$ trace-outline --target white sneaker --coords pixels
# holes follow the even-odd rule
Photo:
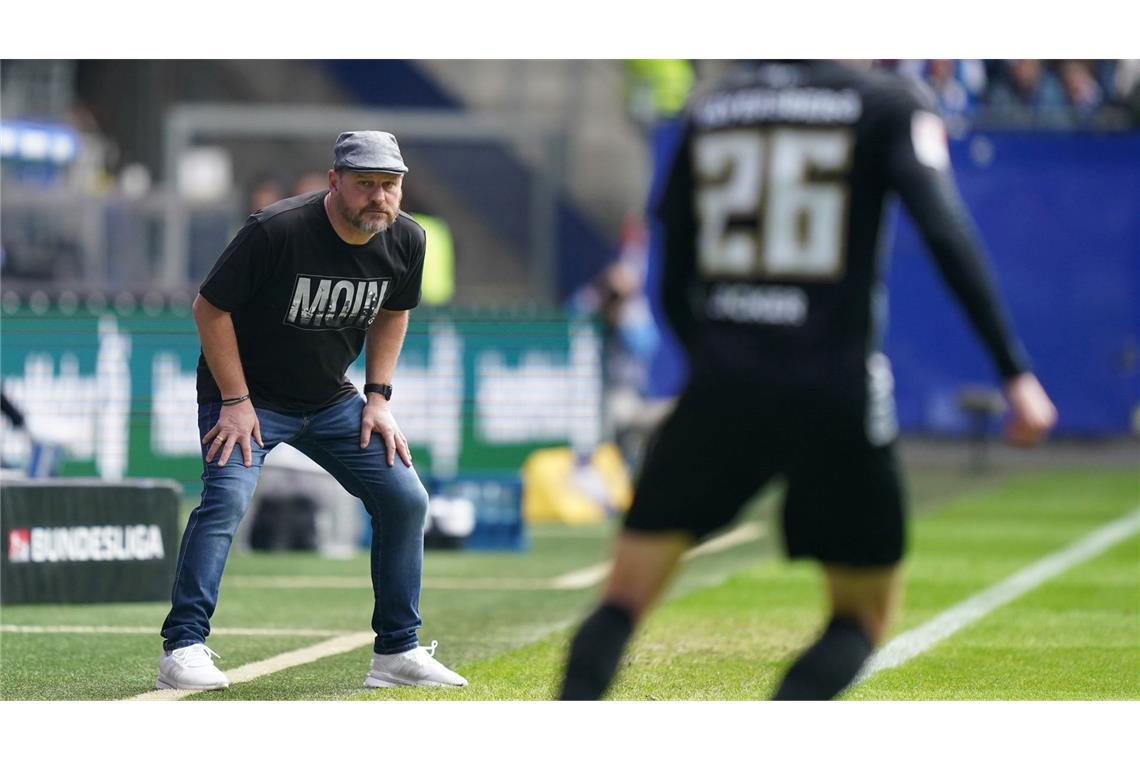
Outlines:
[[[383,688],[401,685],[428,686],[467,686],[467,680],[435,660],[434,655],[438,642],[433,640],[431,646],[426,648],[421,646],[406,652],[388,655],[374,654],[372,660],[372,667],[364,683],[365,688]]]
[[[164,652],[159,661],[159,674],[156,684],[156,689],[202,690],[223,689],[229,687],[229,679],[213,664],[212,657],[222,658],[218,654],[203,644],[194,644],[168,652]]]

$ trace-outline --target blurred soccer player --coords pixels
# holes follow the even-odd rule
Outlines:
[[[663,306],[690,359],[690,381],[650,450],[615,551],[614,566],[599,607],[585,620],[571,643],[561,699],[599,699],[609,687],[628,639],[690,546],[733,520],[750,497],[778,474],[788,481],[781,523],[787,554],[822,563],[831,616],[818,639],[795,660],[775,694],[776,699],[830,699],[848,686],[883,635],[899,591],[906,513],[894,445],[897,434],[890,363],[879,349],[886,313],[881,254],[881,224],[890,194],[897,193],[913,216],[943,275],[997,365],[1011,409],[1007,435],[1015,444],[1035,444],[1055,423],[1056,411],[1034,374],[1001,306],[985,258],[951,176],[945,132],[930,94],[897,75],[822,62],[748,64],[691,98],[684,114],[682,141],[655,211],[664,230]]]

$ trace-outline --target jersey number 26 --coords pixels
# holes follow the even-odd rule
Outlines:
[[[698,244],[700,272],[709,279],[740,279],[835,280],[843,275],[844,233],[848,202],[847,178],[854,136],[847,130],[776,128],[768,130],[735,130],[701,135],[695,141],[693,157],[697,184]]]

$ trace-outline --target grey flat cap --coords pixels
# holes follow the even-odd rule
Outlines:
[[[379,131],[354,131],[340,133],[334,147],[334,169],[343,169],[362,172],[368,171],[404,174],[409,170],[404,163],[395,137],[390,133]]]

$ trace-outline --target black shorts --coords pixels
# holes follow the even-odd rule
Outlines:
[[[628,530],[645,532],[684,531],[699,539],[731,522],[754,495],[777,475],[786,478],[787,489],[781,513],[785,547],[789,558],[808,557],[830,564],[877,566],[898,563],[905,551],[905,502],[893,442],[873,443],[868,439],[866,404],[861,400],[837,400],[801,391],[746,392],[732,389],[690,387],[650,444],[625,525]]]

